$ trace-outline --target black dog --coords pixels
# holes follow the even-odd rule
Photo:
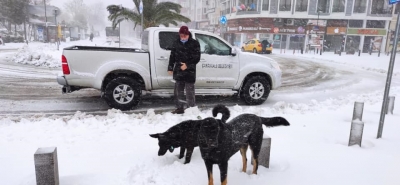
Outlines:
[[[185,150],[187,150],[184,164],[190,163],[192,155],[194,148],[198,146],[198,137],[199,125],[203,122],[207,120],[215,120],[215,118],[206,118],[202,120],[190,120],[184,121],[170,128],[166,131],[164,133],[150,134],[151,137],[158,139],[159,143],[159,147],[158,155],[163,156],[168,151],[173,152],[175,148],[180,147],[180,152],[179,159],[184,157]],[[223,117],[221,118],[224,122],[229,118],[230,114],[229,110],[225,109],[218,112],[223,114]]]
[[[243,166],[243,172],[246,172],[247,162],[246,152],[249,145],[252,152],[253,159],[253,174],[257,174],[258,166],[258,158],[263,138],[263,130],[262,126],[263,124],[268,127],[281,126],[279,125],[288,126],[290,125],[286,119],[281,117],[265,118],[252,114],[241,114],[227,123],[224,123],[224,120],[210,119],[201,121],[198,136],[198,140],[201,154],[206,166],[209,180],[209,185],[213,184],[212,165],[217,163],[220,169],[222,185],[227,185],[227,175],[228,161],[230,157],[240,150],[242,156]],[[230,111],[225,106],[221,105],[214,107],[213,112],[214,118],[218,113]]]

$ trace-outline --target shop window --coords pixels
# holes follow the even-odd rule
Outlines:
[[[347,36],[346,45],[346,52],[350,54],[353,54],[359,50],[360,40],[360,36]]]
[[[385,28],[385,21],[383,20],[367,20],[366,27],[367,28]]]
[[[269,0],[264,0],[262,6],[262,10],[264,11],[268,11],[269,9]]]
[[[330,7],[330,2],[332,1],[328,0],[318,0],[318,5],[317,3],[318,7],[318,10],[316,11],[321,11],[323,13],[329,13]]]
[[[362,28],[363,26],[363,20],[349,20],[349,27],[354,28]]]
[[[391,14],[392,10],[392,7],[394,6],[387,4],[389,3],[385,0],[372,0],[371,13],[372,14]]]
[[[296,12],[306,12],[307,10],[308,4],[308,0],[297,0],[296,3]]]
[[[280,0],[279,9],[279,11],[291,11],[291,0]]]
[[[346,0],[334,0],[333,3],[332,12],[344,12],[345,10],[345,6]]]
[[[353,12],[356,13],[365,13],[366,11],[367,0],[355,0]]]

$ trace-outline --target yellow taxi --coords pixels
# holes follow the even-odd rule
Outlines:
[[[263,40],[261,41],[257,39],[252,39],[246,42],[245,42],[241,49],[243,50],[241,51],[247,51],[255,53],[264,53],[271,54],[272,52],[272,43],[271,43],[267,40]]]

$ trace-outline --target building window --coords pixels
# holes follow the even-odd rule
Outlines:
[[[366,12],[366,8],[367,0],[355,0],[353,12],[356,13],[364,13]]]
[[[366,28],[385,28],[385,21],[383,20],[367,20],[366,24]]]
[[[320,13],[329,13],[330,7],[330,0],[318,0],[318,5],[317,3],[318,7],[317,12],[320,11],[322,12]]]
[[[345,10],[345,6],[346,0],[334,0],[333,3],[332,12],[344,12]]]
[[[291,0],[280,0],[279,11],[291,11]]]
[[[398,14],[400,11],[400,4],[398,4],[400,3],[396,4],[395,13],[396,14]]]
[[[394,6],[387,4],[389,3],[385,0],[372,0],[371,13],[372,14],[391,14],[392,10],[392,7]]]
[[[308,0],[297,0],[296,3],[296,12],[306,12],[307,10],[308,4]]]
[[[268,11],[269,9],[269,0],[264,0],[262,6],[262,10],[264,11]]]
[[[354,28],[362,28],[363,26],[363,20],[349,20],[349,27]]]

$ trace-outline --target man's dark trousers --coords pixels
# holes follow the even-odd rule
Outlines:
[[[194,83],[189,83],[182,81],[176,81],[175,84],[175,92],[174,90],[176,108],[180,109],[184,109],[185,104],[187,104],[188,107],[194,107],[195,105],[195,88]],[[186,98],[185,100],[184,90],[186,90]]]

